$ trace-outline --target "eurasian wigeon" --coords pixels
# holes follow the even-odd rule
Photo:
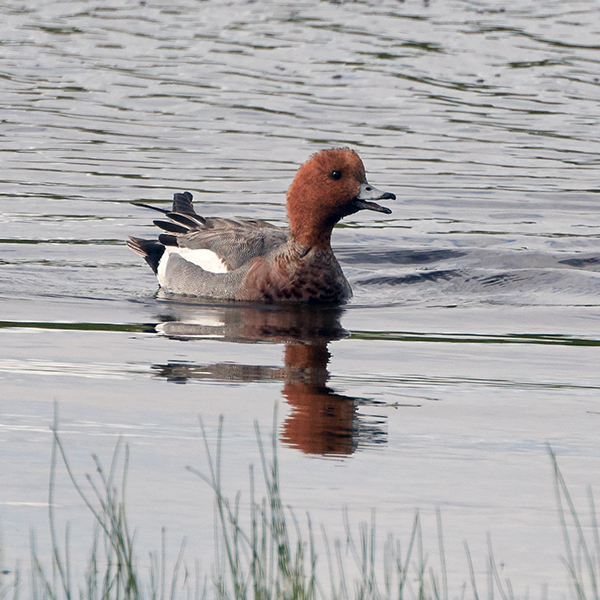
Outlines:
[[[158,241],[130,237],[127,244],[133,251],[143,256],[157,276],[163,292],[227,301],[288,302],[309,302],[327,304],[340,304],[352,297],[352,291],[331,248],[330,241],[333,228],[340,219],[364,209],[390,214],[391,210],[376,204],[373,200],[396,199],[394,194],[381,191],[368,184],[363,163],[355,151],[347,148],[323,150],[313,155],[298,171],[287,193],[288,229],[277,227],[264,221],[250,220],[239,221],[215,217],[205,218],[195,213],[190,192],[175,193],[172,211],[141,205],[163,212],[169,220],[157,220],[153,223],[166,232],[159,235]]]

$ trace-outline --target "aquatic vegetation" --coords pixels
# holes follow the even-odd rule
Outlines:
[[[485,587],[478,582],[468,544],[465,548],[468,572],[465,583],[457,590],[449,590],[440,512],[437,513],[438,565],[429,564],[429,552],[424,547],[420,516],[415,514],[411,532],[404,546],[390,533],[381,547],[376,542],[375,511],[370,523],[360,523],[357,530],[350,523],[348,513],[344,511],[345,539],[331,543],[323,526],[324,560],[319,564],[312,522],[307,514],[304,527],[291,508],[285,507],[280,494],[276,435],[272,436],[270,449],[265,447],[257,425],[256,430],[266,495],[257,500],[254,469],[250,467],[249,523],[245,522],[240,492],[232,500],[223,493],[221,454],[223,422],[221,418],[215,449],[211,447],[201,422],[208,469],[207,473],[187,467],[213,489],[215,505],[215,561],[212,575],[201,574],[197,563],[191,569],[184,558],[185,541],[174,560],[167,558],[166,535],[163,529],[161,551],[150,554],[149,566],[142,567],[134,533],[130,530],[125,502],[129,455],[128,447],[118,442],[107,472],[94,455],[95,476],[86,475],[84,485],[71,468],[65,448],[55,425],[49,492],[49,516],[52,551],[48,568],[36,550],[35,535],[31,535],[31,562],[26,582],[19,564],[12,571],[5,568],[0,551],[0,600],[27,598],[38,600],[112,600],[165,599],[270,600],[444,600],[460,598],[512,600],[515,596],[511,582],[500,577],[489,536]],[[547,447],[553,467],[557,506],[564,542],[566,575],[573,600],[597,599],[600,576],[600,537],[594,500],[590,489],[589,526],[582,524],[552,449]],[[92,546],[84,577],[79,581],[74,581],[69,547],[71,532],[67,524],[62,541],[58,535],[53,505],[56,470],[62,463],[73,485],[95,521]]]

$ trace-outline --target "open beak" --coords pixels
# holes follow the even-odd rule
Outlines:
[[[365,209],[380,212],[386,214],[391,214],[391,209],[382,206],[372,201],[377,200],[395,200],[396,198],[395,194],[381,191],[367,183],[361,183],[359,194],[353,199],[353,203],[357,211]]]

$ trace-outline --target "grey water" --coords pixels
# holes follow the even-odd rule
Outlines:
[[[129,507],[142,547],[158,548],[163,524],[174,546],[187,535],[189,554],[211,565],[213,515],[211,495],[184,467],[204,465],[198,416],[214,442],[220,414],[224,416],[224,477],[231,492],[247,489],[248,465],[259,460],[253,422],[269,435],[275,408],[284,499],[343,537],[342,508],[359,522],[376,509],[378,530],[407,535],[417,508],[436,548],[435,510],[442,509],[450,581],[458,590],[468,575],[462,540],[468,540],[478,574],[486,571],[487,533],[518,596],[561,598],[568,594],[547,443],[554,447],[578,508],[587,511],[587,485],[598,486],[600,461],[600,186],[600,18],[595,1],[383,0],[345,1],[133,0],[33,2],[6,0],[0,5],[0,513],[5,563],[28,556],[29,530],[35,529],[42,552],[47,546],[48,474],[55,403],[63,439],[76,473],[93,472],[92,452],[108,463],[119,437],[131,448]],[[298,167],[317,149],[349,145],[363,157],[370,183],[398,195],[390,215],[358,213],[335,229],[332,243],[354,291],[354,299],[339,311],[219,305],[161,297],[149,267],[123,244],[128,235],[154,237],[153,216],[131,201],[168,205],[174,191],[191,191],[200,215],[265,219],[277,225],[286,224],[285,193]],[[75,548],[87,553],[89,517],[63,475],[55,512],[76,524]]]

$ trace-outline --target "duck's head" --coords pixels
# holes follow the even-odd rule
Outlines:
[[[328,248],[333,227],[343,217],[365,209],[390,214],[391,210],[376,203],[375,200],[396,199],[394,194],[376,189],[367,182],[364,166],[358,154],[349,148],[321,150],[300,167],[288,192],[287,199],[287,208],[291,232],[295,240],[307,247]]]

